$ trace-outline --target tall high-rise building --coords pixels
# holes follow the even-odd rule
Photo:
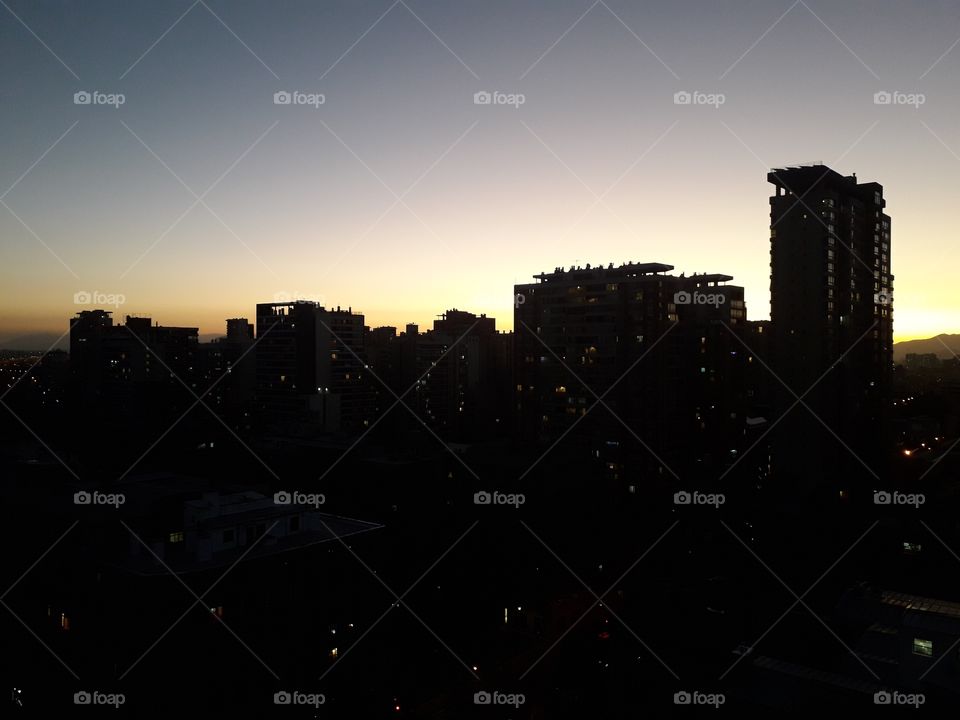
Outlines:
[[[742,287],[726,284],[733,277],[715,274],[680,276],[668,274],[674,266],[655,263],[561,269],[535,276],[536,283],[516,286],[514,353],[515,398],[521,435],[548,444],[564,437],[564,444],[580,443],[608,469],[611,481],[662,479],[667,481],[674,472],[688,482],[696,476],[715,480],[741,451],[751,402],[743,371],[750,355],[737,338],[746,331],[746,311]],[[599,395],[606,407],[596,406],[581,425]],[[566,434],[577,424],[580,432]]]
[[[296,301],[292,302],[258,304],[256,325],[257,337],[257,396],[259,405],[268,418],[290,428],[329,430],[356,430],[373,422],[374,398],[367,376],[364,346],[364,317],[349,310],[327,309],[314,302]]]
[[[860,183],[855,176],[844,176],[821,164],[771,170],[767,179],[777,190],[770,199],[771,265],[771,365],[779,381],[774,384],[777,412],[784,413],[795,404],[781,424],[775,442],[774,473],[781,478],[809,487],[874,481],[882,474],[886,411],[891,393],[893,362],[893,275],[891,271],[891,223],[880,183]]]

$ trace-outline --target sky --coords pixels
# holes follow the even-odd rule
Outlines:
[[[38,2],[3,0],[0,15],[0,347],[16,347],[34,333],[63,334],[75,312],[97,306],[217,333],[228,317],[253,317],[255,303],[299,297],[363,312],[369,325],[428,324],[451,307],[496,316],[498,329],[512,328],[512,286],[558,266],[661,261],[683,272],[726,272],[745,288],[750,319],[769,318],[769,168],[816,161],[884,186],[891,227],[897,340],[960,332],[955,178],[960,170],[960,1],[688,0],[637,3],[620,0],[257,0]],[[692,93],[696,102],[676,103],[675,93]],[[477,104],[475,93],[493,93],[494,102]],[[877,92],[892,93],[889,105],[875,102]],[[275,103],[275,93],[290,93],[292,103]],[[90,104],[75,103],[75,93],[90,93]]]

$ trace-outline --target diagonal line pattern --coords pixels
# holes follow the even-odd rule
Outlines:
[[[761,442],[802,400],[808,394],[857,346],[873,329],[876,323],[846,349],[815,381],[797,400],[766,429],[748,449],[738,456],[737,460],[719,477],[718,482],[722,480]],[[756,357],[760,357],[747,348]],[[788,389],[796,397],[794,392]],[[777,378],[782,383],[783,381]]]
[[[209,186],[174,222],[121,274],[120,279],[125,278],[143,259],[161,241],[198,205],[203,202],[204,198],[255,148],[279,123],[278,119],[271,125]]]
[[[0,597],[0,603],[76,680],[80,679],[76,672],[41,638],[19,616],[4,600],[9,593],[67,536],[76,526],[80,521],[74,521],[8,588]]]
[[[19,184],[53,149],[57,147],[64,138],[79,124],[79,119],[71,125],[17,178],[0,196],[0,203],[29,233],[35,239],[75,278],[79,279],[78,275],[9,205],[5,201],[5,197],[16,188]]]
[[[795,203],[789,208],[771,225],[771,229],[775,228],[797,205],[802,203],[803,199],[818,186],[820,182],[831,172],[829,166],[826,171],[801,195],[793,194],[797,199]],[[879,119],[871,125],[834,161],[834,165],[839,164],[879,123]],[[808,211],[813,212],[808,206],[804,205]],[[777,176],[777,180],[783,181]]]
[[[421,424],[475,479],[480,480],[479,476],[448,445],[417,415],[415,411],[402,401],[403,397],[413,390],[430,371],[429,369],[422,375],[400,396],[381,379],[368,365],[365,369],[395,398],[395,402],[351,444],[343,454],[321,475],[320,480],[327,476],[353,448],[357,446],[376,425],[398,404],[402,404]],[[328,325],[321,320],[322,324],[336,341],[342,345],[361,365],[367,365],[346,342],[341,339]],[[462,341],[474,328],[479,320],[477,320],[452,344],[441,355],[433,364],[438,363]]]
[[[957,638],[948,648],[945,652],[944,652],[919,676],[918,681],[923,681],[925,678],[945,657],[952,656],[954,650],[960,642],[960,638]],[[956,559],[960,562],[960,556],[925,522],[921,520],[920,522],[941,545]]]
[[[364,31],[337,59],[320,77],[319,80],[322,81],[333,69],[337,67],[344,58],[393,10],[396,5],[400,4],[400,0],[394,0],[387,10],[382,13],[373,24]]]
[[[49,652],[76,680],[80,679],[76,672],[58,655],[54,652],[44,640],[37,635],[35,631],[28,626],[9,606],[5,601],[0,600],[0,602],[21,625]]]
[[[525,471],[518,479],[518,481],[522,480],[552,451],[555,446],[561,442],[598,403],[595,401],[572,423],[567,428]],[[677,323],[674,322],[636,359],[620,377],[615,380],[603,393],[600,397],[601,399],[615,388],[660,342],[666,335],[676,327]]]
[[[875,679],[880,680],[879,676],[861,659],[851,647],[830,628],[823,619],[811,609],[804,599],[822,580],[830,572],[860,543],[867,534],[875,528],[879,521],[874,521],[860,537],[801,595],[797,595],[789,585],[761,559],[753,549],[729,527],[726,522],[720,521],[723,526],[795,599],[794,603],[750,646],[750,651],[786,617],[798,604],[803,606],[820,624],[827,629],[830,633]],[[720,676],[720,680],[724,679],[749,652],[740,655],[728,669]]]
[[[872,274],[875,269],[865,261],[846,243],[836,233],[829,229],[828,223],[824,221],[820,214],[812,209],[799,199],[791,208],[799,204],[807,210],[828,231],[829,235],[849,252],[851,256],[859,262],[866,269]],[[765,162],[725,123],[721,120],[720,122],[747,151],[756,158],[765,169],[772,167]],[[774,171],[773,176],[796,197],[796,195],[782,179]],[[867,134],[865,132],[854,144],[854,145]],[[877,125],[876,121],[868,130],[867,132]],[[852,149],[852,147],[844,153],[844,155]]]
[[[184,386],[195,399],[194,403],[188,407],[160,437],[150,445],[146,451],[117,479],[118,483],[129,474],[164,438],[199,404],[209,411],[233,436],[265,468],[279,481],[279,477],[222,419],[218,414],[203,402],[203,398],[217,386],[229,373],[229,369],[216,380],[199,396],[178,376],[167,365],[138,335],[128,328],[129,332],[144,346],[146,350],[158,360],[169,373],[173,377]],[[235,364],[239,364],[278,323],[274,323],[245,350],[237,360]]]
[[[442,45],[476,80],[480,80],[479,76],[465,63],[463,59],[448,46],[414,11],[410,7],[404,0],[398,0],[401,5]]]
[[[199,595],[150,548],[125,522],[120,521],[124,527],[156,560],[160,564],[195,598],[195,602],[190,605],[187,609],[125,672],[119,676],[119,681],[128,675],[159,642],[176,627],[185,616],[198,604],[202,604],[204,598],[272,531],[279,521],[275,521],[264,533],[256,538],[249,546],[203,594]],[[245,647],[276,680],[281,679],[221,618],[218,622]]]
[[[32,571],[77,525],[80,521],[74,521],[15,581],[0,596],[0,602],[22,581],[24,577]]]
[[[420,16],[416,14],[404,0],[394,0],[390,6],[348,47],[320,77],[319,80],[323,80],[365,37],[377,27],[384,18],[392,12],[397,5],[402,5],[407,12],[428,31],[431,36],[436,39],[447,52],[452,56],[476,79],[480,79],[470,66],[455,52],[449,46]]]
[[[800,4],[845,48],[850,55],[876,79],[881,80],[877,74],[833,29],[816,14],[804,0],[795,0],[759,37],[756,41],[754,41],[740,57],[719,76],[721,80],[725,77],[792,11]]]
[[[878,74],[858,55],[852,50],[848,44],[839,37],[835,31],[816,14],[804,0],[799,0],[800,4],[842,45],[848,52],[852,56],[877,80],[881,80]]]
[[[680,521],[676,521],[665,531],[654,542],[602,595],[597,595],[564,560],[558,556],[548,544],[525,522],[521,521],[522,526],[595,598],[595,602],[520,676],[521,680],[535,668],[577,624],[597,606],[604,607],[676,680],[680,679],[670,666],[658,655],[631,629],[627,623],[608,606],[603,606],[603,600],[642,559],[659,544],[664,537],[675,528]]]
[[[597,205],[601,203],[608,194],[613,191],[628,174],[651,152],[666,138],[679,123],[677,119],[649,146],[636,158],[606,190],[596,196],[594,200],[583,213],[561,236],[561,240],[565,239],[592,211]]]
[[[357,239],[348,244],[333,263],[326,268],[327,275],[337,267],[341,261],[349,252],[366,238],[397,205],[401,205],[436,239],[455,256],[457,255],[453,248],[424,221],[421,216],[414,211],[405,200],[406,196],[415,189],[424,178],[454,149],[458,146],[473,129],[479,124],[479,120],[472,124],[449,146],[444,151],[404,192],[399,195],[326,123],[321,119],[321,124],[394,198],[393,202],[381,214]]]
[[[856,459],[860,462],[875,479],[880,479],[876,472],[805,402],[803,400],[803,396],[798,396],[788,384],[779,377],[759,355],[753,351],[741,337],[724,323],[723,327],[754,357],[760,362],[763,367],[797,400],[791,408],[798,404],[802,405],[838,442]],[[877,326],[876,320],[868,329],[848,350],[847,353]],[[839,363],[840,359],[830,367],[831,369]],[[811,388],[805,392],[804,396],[810,392]],[[820,379],[824,378],[823,374]]]
[[[119,79],[122,80],[143,60],[145,56],[151,52],[163,39],[168,34],[200,3],[200,0],[194,0],[194,2],[176,19],[172,25],[167,28],[144,52],[139,58],[122,73]]]
[[[642,45],[644,49],[652,55],[675,79],[680,80],[679,76],[604,0],[597,0],[585,11],[523,72],[520,78],[522,80],[568,35],[600,4],[616,21],[626,29],[628,33]]]
[[[121,81],[189,14],[200,4],[204,9],[244,47],[246,51],[256,59],[276,80],[281,79],[250,46],[203,0],[195,0],[123,73],[120,77]]]
[[[7,204],[4,200],[0,199],[0,203],[28,232],[32,237],[36,240],[75,278],[79,280],[79,276],[22,218]]]
[[[546,344],[539,335],[522,321],[520,321],[522,326],[535,337],[572,376],[579,382],[581,386],[594,396],[596,404],[602,405],[611,415],[615,419],[675,478],[679,481],[679,477],[665,461],[605,402],[601,396],[597,395],[569,366],[566,362],[557,355],[555,351]],[[607,392],[612,389],[608,387]]]
[[[207,202],[192,189],[150,146],[121,119],[121,123],[124,127],[178,182],[201,205],[240,243],[266,269],[276,277],[280,278],[275,271],[242,239],[236,231],[223,220],[221,216],[212,209]]]
[[[599,0],[599,3],[643,46],[676,80],[680,80],[679,76],[634,30],[603,0]]]
[[[65,63],[49,46],[46,42],[35,33],[33,29],[18,16],[7,4],[4,0],[0,0],[0,4],[39,42],[78,82],[80,79],[76,72]]]
[[[403,605],[448,651],[451,655],[473,675],[475,679],[479,679],[474,670],[455,653],[406,603],[401,602],[476,526],[480,521],[474,521],[407,589],[401,595],[397,595],[390,587],[339,535],[335,537],[347,550],[395,599],[383,614],[362,633],[319,677],[317,681],[322,681],[345,656],[390,613],[393,608]],[[326,523],[321,520],[322,524],[332,533]]]
[[[521,120],[519,121],[529,133],[561,164],[595,199],[595,204],[602,204],[620,223],[629,234],[635,234],[626,222],[604,201],[603,196],[599,195],[543,140],[541,136],[534,131],[525,121]]]
[[[63,466],[78,482],[80,478],[77,474],[49,445],[0,397],[0,404],[43,446],[45,450]]]
[[[70,327],[66,331],[60,335],[48,349],[44,351],[32,365],[6,389],[0,397],[0,402],[25,378],[30,374],[33,370],[60,342],[66,335],[70,333]]]
[[[800,0],[794,0],[794,1],[758,38],[738,57],[736,61],[731,65],[720,75],[719,79],[722,80],[776,27],[800,2]]]
[[[250,48],[248,44],[241,39],[233,29],[224,22],[220,16],[216,14],[204,0],[197,0],[240,44],[276,79],[280,80],[279,76],[269,67],[259,55]]]
[[[26,169],[7,190],[0,194],[0,200],[6,197],[33,169],[79,124],[79,119],[71,125]]]

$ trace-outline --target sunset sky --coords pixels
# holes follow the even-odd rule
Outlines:
[[[960,331],[957,177],[960,173],[960,1],[711,0],[640,3],[621,0],[368,0],[34,2],[3,0],[0,18],[0,347],[16,347],[19,335],[65,332],[77,292],[123,295],[117,314],[146,314],[165,325],[198,325],[203,333],[220,332],[227,317],[253,316],[255,303],[299,296],[363,311],[370,325],[425,323],[451,307],[494,315],[501,330],[512,327],[512,285],[560,265],[637,261],[670,263],[683,272],[723,272],[745,287],[750,319],[769,314],[769,167],[815,161],[884,185],[891,222],[897,340]],[[75,92],[123,93],[123,105],[75,105]],[[723,94],[722,106],[674,104],[678,91]],[[475,92],[522,93],[523,105],[474,104]],[[273,103],[279,91],[323,94],[321,106]],[[878,91],[919,95],[916,104],[874,104]]]

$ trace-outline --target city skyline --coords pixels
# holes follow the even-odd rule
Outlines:
[[[224,318],[251,315],[255,302],[301,297],[364,312],[369,326],[427,324],[447,307],[497,317],[500,329],[512,329],[512,287],[554,267],[631,261],[669,263],[688,272],[729,272],[743,288],[750,320],[769,318],[769,168],[812,160],[884,185],[898,240],[891,266],[897,277],[896,341],[960,332],[960,306],[950,269],[958,258],[949,207],[960,139],[950,128],[960,104],[949,83],[960,56],[953,46],[960,29],[960,11],[947,6],[915,14],[912,3],[854,3],[837,8],[809,3],[738,3],[736,14],[698,3],[640,9],[620,2],[465,6],[454,12],[436,3],[294,4],[280,17],[263,4],[187,4],[137,13],[138,5],[107,4],[84,18],[84,33],[71,32],[70,13],[15,3],[2,10],[1,124],[9,159],[0,173],[2,251],[0,345],[13,348],[24,335],[64,333],[77,291],[125,296],[116,314],[146,314],[168,325],[199,325],[202,334],[221,334]],[[695,8],[703,20],[692,26],[686,17]],[[828,108],[828,124],[813,109]]]

